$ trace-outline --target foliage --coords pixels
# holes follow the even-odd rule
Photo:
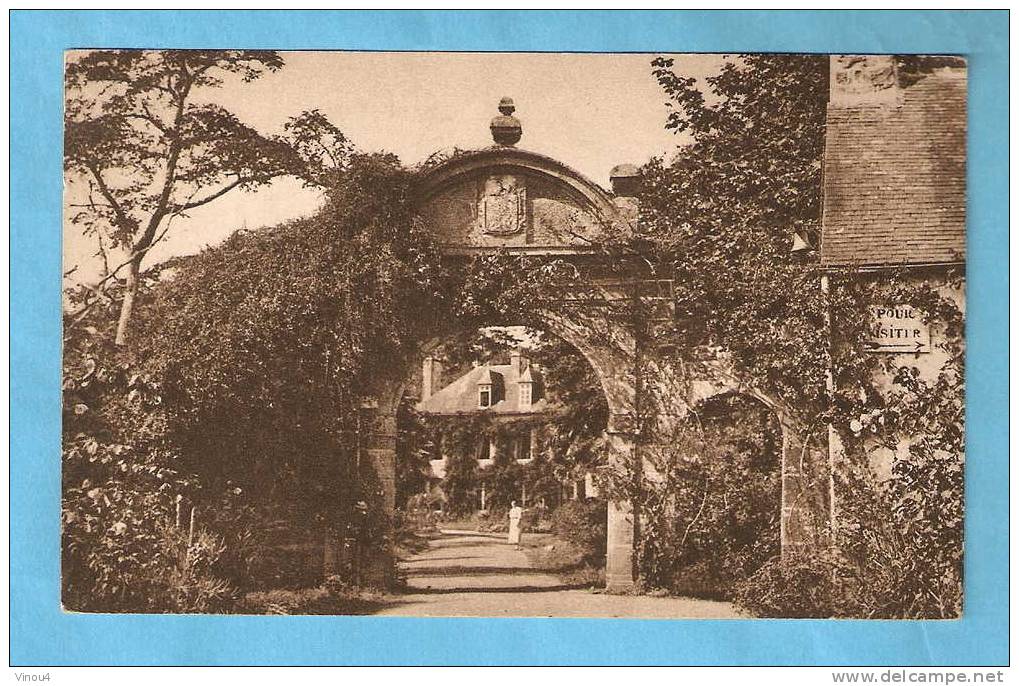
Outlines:
[[[370,432],[370,414],[363,405],[377,383],[391,372],[391,360],[401,358],[413,332],[414,312],[428,296],[432,264],[428,244],[406,207],[407,175],[391,156],[354,156],[341,188],[332,191],[328,207],[316,218],[256,233],[236,234],[218,248],[209,249],[184,264],[154,301],[149,353],[158,361],[170,398],[170,427],[187,463],[209,483],[221,483],[230,477],[272,501],[295,503],[294,516],[316,530],[338,530],[358,520],[359,508],[375,506],[376,492],[367,483],[371,471],[362,437]]]
[[[864,407],[849,426],[845,457],[840,461],[836,489],[841,511],[836,523],[841,575],[857,590],[850,600],[855,616],[953,618],[961,613],[962,602],[964,474],[964,390],[961,312],[946,305],[938,312],[934,332],[945,336],[941,348],[948,358],[935,378],[926,377],[910,364],[889,364],[893,385],[882,397],[883,405],[867,411]],[[894,459],[889,478],[879,479],[869,470],[871,453],[894,450],[902,437],[907,437],[908,450]]]
[[[250,82],[283,67],[283,58],[273,51],[148,50],[88,51],[70,60],[65,68],[64,165],[73,194],[78,196],[69,219],[86,233],[96,235],[104,258],[108,247],[125,253],[125,261],[103,276],[98,293],[126,266],[124,289],[117,331],[117,344],[125,343],[144,255],[171,230],[172,221],[235,190],[254,190],[283,175],[294,175],[312,184],[333,183],[351,150],[343,134],[317,111],[306,112],[288,121],[283,135],[265,136],[239,121],[234,113],[204,98],[230,78]]]
[[[437,450],[435,439],[427,423],[416,410],[412,399],[406,396],[400,399],[396,417],[397,430],[396,479],[397,490],[396,499],[398,505],[410,507],[410,501],[419,496],[428,488],[431,474],[430,460]]]
[[[673,281],[676,325],[668,334],[676,350],[695,350],[702,346],[724,348],[735,373],[747,384],[781,401],[807,425],[826,406],[825,377],[829,358],[824,330],[827,304],[818,287],[819,275],[815,259],[807,263],[789,251],[795,233],[816,243],[820,231],[821,173],[828,77],[827,57],[807,55],[744,55],[726,62],[718,74],[702,83],[676,73],[673,60],[659,57],[653,61],[654,72],[671,105],[666,127],[690,136],[694,142],[679,150],[670,165],[657,160],[645,167],[640,228],[657,271]]]
[[[309,530],[292,505],[273,501],[260,496],[257,490],[246,491],[234,485],[228,492],[229,496],[204,508],[203,519],[207,527],[221,537],[224,543],[224,551],[213,568],[216,575],[226,580],[240,593],[275,588],[293,588],[313,586],[321,581],[323,551],[315,530]]]
[[[245,526],[256,526],[257,520],[250,519],[223,527],[230,513],[246,510],[240,490],[228,482],[222,489],[210,488],[188,469],[167,432],[166,407],[160,382],[112,344],[112,334],[89,325],[70,329],[65,339],[62,494],[62,593],[64,606],[77,611],[202,612],[223,610],[251,576],[232,570],[231,556],[243,555],[246,549],[232,535],[245,539],[252,537]],[[189,518],[194,509],[197,523],[192,531]]]
[[[515,461],[511,456],[501,453],[496,456],[491,465],[481,469],[478,478],[485,486],[486,492],[486,508],[499,512],[508,511],[513,503],[521,504],[524,467]]]
[[[824,557],[809,557],[786,562],[777,557],[771,559],[752,576],[737,586],[735,600],[738,605],[757,617],[822,618],[834,617],[846,609],[838,602],[839,594],[833,579],[831,560]]]
[[[165,422],[159,385],[117,355],[97,328],[88,325],[65,337],[65,362],[63,372],[62,562],[62,595],[65,608],[82,611],[148,610],[168,593],[166,574],[176,564],[167,549],[165,522],[173,518],[177,496],[190,491],[194,484],[181,469],[178,456],[164,440]]]
[[[525,552],[533,568],[552,572],[558,577],[563,585],[572,588],[603,588],[605,584],[605,574],[604,557],[592,556],[590,549],[562,540],[557,537],[539,536],[524,538]]]
[[[671,279],[674,319],[665,325],[634,327],[645,348],[667,351],[668,367],[682,371],[678,378],[669,378],[655,359],[644,360],[640,370],[643,400],[638,412],[643,441],[642,458],[652,461],[652,475],[632,467],[613,478],[612,490],[637,503],[648,524],[641,529],[638,562],[644,585],[675,590],[689,589],[691,579],[714,594],[727,595],[735,582],[750,575],[777,550],[778,479],[773,464],[764,469],[739,442],[738,423],[735,434],[674,417],[662,422],[674,395],[689,397],[691,379],[701,376],[764,397],[801,441],[813,443],[815,453],[832,407],[826,381],[832,364],[829,318],[856,324],[860,293],[822,293],[816,253],[797,255],[789,251],[795,234],[816,246],[820,232],[821,172],[828,79],[826,56],[743,55],[726,59],[718,73],[703,80],[681,75],[672,59],[660,57],[652,61],[653,72],[668,99],[670,112],[665,126],[689,138],[670,161],[652,160],[643,170],[639,225],[640,251],[655,277]],[[857,378],[867,376],[869,369],[856,369]]]
[[[261,232],[236,234],[224,244],[177,263],[165,279],[141,291],[140,335],[127,350],[113,345],[112,306],[87,311],[86,326],[68,328],[65,351],[64,533],[65,603],[78,609],[182,611],[181,605],[211,602],[213,584],[203,590],[194,584],[209,574],[243,590],[306,582],[286,571],[283,542],[298,546],[313,536],[351,542],[363,552],[388,545],[378,483],[367,459],[363,437],[371,433],[371,413],[363,406],[375,380],[386,376],[414,333],[410,315],[429,297],[434,255],[406,208],[407,173],[389,156],[355,156],[324,212],[313,222],[296,223]],[[199,535],[214,535],[223,545],[199,574],[175,565],[161,522],[172,521],[179,498],[199,506]],[[167,583],[180,589],[179,600],[167,599]],[[346,565],[344,574],[360,573]]]
[[[162,543],[161,547],[170,557],[172,564],[162,569],[168,597],[162,603],[158,597],[153,599],[156,608],[175,613],[206,613],[221,610],[229,605],[234,592],[226,580],[215,576],[214,567],[226,549],[223,539],[203,528],[188,533],[174,523],[162,522],[160,528]]]
[[[557,538],[577,546],[583,551],[585,560],[590,561],[600,561],[606,553],[607,517],[607,503],[603,500],[589,499],[584,501],[574,500],[564,502],[552,512],[551,518],[553,531]]]
[[[529,463],[523,466],[522,479],[528,495],[528,504],[535,503],[550,508],[556,506],[562,498],[564,483],[561,470],[554,460],[554,452],[551,460],[544,445],[540,445],[535,458]]]
[[[690,426],[681,427],[671,443],[648,453],[651,465],[640,492],[641,532],[638,550],[642,586],[682,593],[728,597],[734,583],[753,575],[766,561],[779,553],[779,516],[781,508],[780,430],[771,412],[754,400],[731,396],[719,398],[697,409]]]
[[[480,504],[480,487],[478,457],[478,447],[481,437],[475,430],[479,422],[469,420],[465,422],[442,422],[442,448],[446,463],[446,473],[441,483],[442,490],[446,497],[445,511],[454,516],[466,515],[478,508]]]
[[[277,589],[247,593],[235,607],[235,612],[242,614],[288,615],[353,615],[370,614],[385,604],[385,599],[380,593],[352,587],[337,577],[330,577],[320,586],[293,590]]]

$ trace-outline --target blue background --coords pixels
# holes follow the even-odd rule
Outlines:
[[[17,665],[150,664],[870,664],[1006,664],[1008,659],[1008,358],[1008,87],[1007,12],[547,12],[218,12],[14,11],[11,16],[11,663]],[[59,607],[60,361],[62,51],[78,47],[326,49],[737,52],[760,51],[962,53],[969,58],[968,436],[965,613],[962,621],[900,622],[758,620],[693,621],[504,619],[430,619],[351,617],[122,616],[65,614]]]

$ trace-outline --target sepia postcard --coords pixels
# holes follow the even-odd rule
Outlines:
[[[967,59],[957,55],[416,52],[76,49],[64,53],[63,351],[61,604],[72,613],[290,614],[464,617],[956,619],[963,616]]]

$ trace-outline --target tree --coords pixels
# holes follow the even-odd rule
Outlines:
[[[233,113],[219,105],[198,101],[205,91],[221,86],[229,75],[248,83],[283,67],[283,58],[273,51],[114,51],[92,51],[66,64],[65,77],[66,92],[64,165],[71,181],[82,183],[81,201],[72,203],[70,220],[98,238],[104,257],[108,245],[126,252],[126,261],[102,276],[100,290],[126,268],[116,336],[117,345],[124,345],[135,302],[143,259],[148,251],[168,234],[174,220],[237,189],[251,191],[282,175],[294,175],[316,185],[331,182],[350,152],[346,137],[319,112],[306,112],[288,121],[283,135],[267,137],[239,121]]]
[[[715,345],[729,352],[732,364],[745,382],[782,400],[809,424],[825,406],[825,374],[828,367],[827,337],[816,332],[824,330],[827,304],[818,287],[817,257],[803,259],[790,254],[794,233],[816,245],[820,229],[821,173],[827,93],[827,57],[806,55],[745,55],[726,61],[718,74],[706,79],[706,90],[697,80],[675,73],[673,59],[655,58],[653,72],[668,97],[671,110],[665,127],[691,136],[692,143],[679,149],[670,165],[657,160],[647,167],[641,230],[652,245],[652,256],[659,270],[674,281],[679,350]]]

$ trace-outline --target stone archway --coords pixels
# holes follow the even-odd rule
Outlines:
[[[450,258],[474,255],[551,255],[574,264],[595,265],[608,259],[594,248],[606,231],[617,237],[629,235],[637,222],[636,169],[626,164],[613,169],[611,194],[557,160],[513,147],[520,136],[519,122],[509,115],[492,121],[497,146],[456,155],[420,171],[414,196],[419,215]],[[666,353],[641,349],[633,331],[599,311],[567,310],[535,310],[535,319],[550,332],[574,346],[586,358],[600,380],[610,411],[607,430],[613,464],[636,474],[643,470],[643,459],[639,453],[638,420],[644,363],[677,372],[675,361]],[[661,385],[668,397],[660,408],[665,421],[685,416],[699,396],[736,388],[757,398],[775,412],[782,426],[782,489],[781,542],[783,555],[817,545],[824,519],[824,494],[819,494],[817,453],[827,453],[827,445],[812,445],[790,413],[768,397],[740,387],[721,363],[707,366],[708,373],[690,383],[690,375],[680,370],[684,383],[674,389]],[[377,401],[365,410],[370,417],[366,448],[379,476],[386,510],[394,512],[396,495],[396,412],[404,384],[394,381],[372,391]],[[609,590],[627,590],[635,582],[634,537],[640,518],[626,501],[610,502],[608,518],[606,579]],[[607,301],[625,301],[643,288],[640,275],[617,263],[607,265],[612,278],[592,284]],[[592,329],[590,321],[597,320],[601,326]],[[402,379],[412,371],[404,367]]]
[[[561,162],[514,146],[520,136],[519,121],[505,113],[492,122],[497,145],[481,150],[461,153],[423,170],[417,180],[415,198],[419,214],[450,256],[492,253],[562,256],[566,260],[592,260],[594,240],[607,230],[619,233],[631,230],[636,218],[633,181],[637,169],[625,164],[614,172],[622,181],[612,195]],[[610,324],[593,333],[580,313],[535,311],[535,318],[542,327],[572,345],[585,357],[600,381],[609,409],[607,430],[611,464],[629,467],[635,459],[635,374],[636,344],[633,335],[622,326]],[[402,391],[402,383],[376,389],[377,402],[367,449],[380,476],[386,508],[391,512],[395,507],[396,412]],[[606,577],[609,589],[626,590],[634,583],[633,548],[634,516],[627,502],[613,502],[608,509]],[[507,100],[499,107],[512,114],[512,102]]]

